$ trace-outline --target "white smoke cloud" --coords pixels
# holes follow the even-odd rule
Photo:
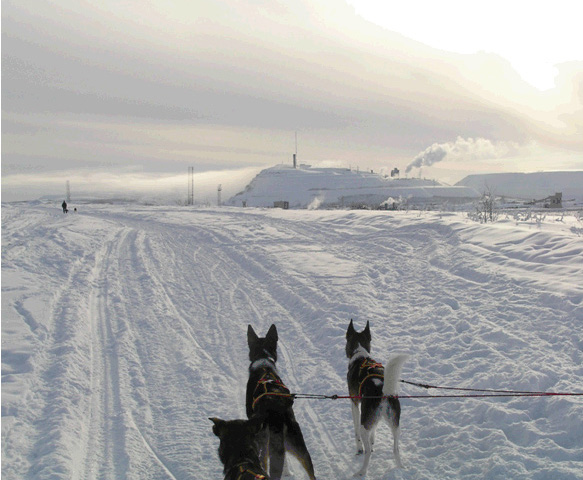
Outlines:
[[[314,198],[310,203],[307,208],[309,210],[315,210],[319,208],[323,201],[323,197],[314,197]]]
[[[420,168],[424,166],[430,166],[441,161],[447,157],[454,160],[479,160],[501,158],[507,157],[516,153],[518,149],[518,145],[507,142],[493,142],[487,139],[481,138],[466,138],[458,137],[455,142],[449,142],[441,144],[435,143],[417,155],[409,164],[406,168],[406,173],[408,173],[414,168]]]

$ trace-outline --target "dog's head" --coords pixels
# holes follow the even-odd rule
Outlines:
[[[346,354],[348,358],[352,357],[359,346],[365,349],[369,354],[371,349],[371,336],[369,322],[367,321],[365,329],[361,332],[357,332],[354,328],[353,321],[352,318],[347,330],[346,337],[347,342],[346,345]]]
[[[277,347],[278,337],[277,330],[274,324],[272,324],[265,337],[262,338],[257,336],[251,325],[248,326],[248,334],[249,356],[251,363],[261,359],[270,359],[274,364],[277,360]]]
[[[244,457],[251,452],[258,453],[256,439],[257,435],[263,426],[263,419],[260,417],[253,417],[249,420],[222,420],[218,418],[209,418],[213,423],[212,431],[220,440],[218,452],[220,460],[226,466],[231,462]]]

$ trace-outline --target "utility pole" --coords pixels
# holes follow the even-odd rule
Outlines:
[[[187,204],[189,205],[193,205],[194,203],[194,167],[188,167],[188,195]]]
[[[66,182],[66,202],[69,203],[70,203],[71,199],[70,188],[70,182],[68,179]]]
[[[297,131],[295,131],[295,152],[293,156],[293,168],[296,169],[297,167]]]

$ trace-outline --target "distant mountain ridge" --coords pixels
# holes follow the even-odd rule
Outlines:
[[[514,173],[479,174],[467,176],[455,185],[469,187],[481,193],[488,190],[494,194],[527,200],[541,199],[558,192],[562,192],[564,200],[574,199],[579,204],[583,203],[583,171],[564,171],[558,172]]]

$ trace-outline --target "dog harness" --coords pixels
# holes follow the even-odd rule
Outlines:
[[[254,472],[251,469],[244,467],[250,463],[248,462],[244,462],[233,466],[231,470],[237,469],[238,475],[233,479],[238,480],[247,480],[251,479],[262,480],[267,480],[268,477],[262,474]]]
[[[358,396],[362,398],[362,389],[364,382],[370,378],[377,378],[384,379],[384,368],[382,364],[375,361],[370,358],[366,358],[363,362],[360,367],[360,376],[362,379],[359,384]]]
[[[273,370],[269,368],[264,368],[264,373],[258,381],[253,396],[252,409],[255,410],[255,407],[258,401],[265,396],[276,396],[288,398],[293,402],[293,397],[290,391],[287,387]]]
[[[239,468],[239,474],[236,480],[242,480],[245,478],[244,475],[247,474],[253,478],[256,479],[264,479],[268,478],[266,476],[262,474],[256,473],[246,468],[242,465],[240,465]]]

